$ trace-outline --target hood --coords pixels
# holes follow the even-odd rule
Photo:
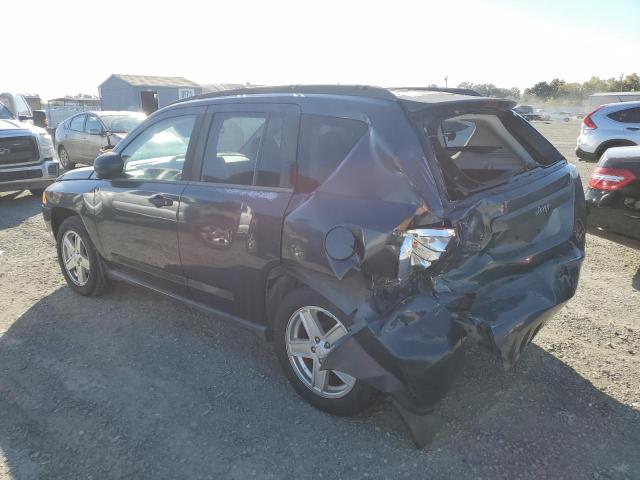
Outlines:
[[[20,131],[25,132],[30,132],[35,134],[48,133],[45,129],[29,124],[13,120],[2,119],[0,122],[0,133],[7,131],[11,133],[17,133]]]
[[[58,177],[57,181],[74,180],[81,180],[90,179],[94,171],[94,167],[85,167],[81,168],[77,168],[66,172]]]

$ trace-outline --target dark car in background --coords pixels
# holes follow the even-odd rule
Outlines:
[[[112,148],[147,117],[143,113],[124,111],[91,111],[74,115],[58,125],[55,132],[55,142],[61,167],[67,170],[74,168],[77,163],[91,165],[97,156],[104,151]]]
[[[586,193],[586,199],[588,207],[588,225],[598,231],[605,236],[610,233],[620,235],[640,242],[640,146],[609,148],[604,152],[597,166],[591,175]],[[619,239],[610,236],[614,241]],[[632,245],[638,247],[640,243]]]
[[[419,89],[393,89],[340,86],[306,86],[245,89],[206,95],[168,106],[150,116],[111,151],[97,158],[93,167],[67,172],[44,193],[43,212],[45,221],[56,240],[60,267],[69,286],[80,295],[101,295],[112,279],[142,285],[260,333],[272,340],[283,370],[296,392],[317,408],[339,415],[350,415],[369,407],[380,391],[391,396],[402,413],[427,414],[440,397],[465,343],[480,343],[492,350],[508,366],[514,363],[546,321],[574,295],[584,254],[585,202],[579,174],[546,139],[513,110],[512,101]]]

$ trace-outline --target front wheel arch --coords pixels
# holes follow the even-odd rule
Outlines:
[[[54,238],[57,238],[57,234],[60,226],[64,221],[66,219],[74,215],[79,216],[77,212],[66,208],[60,207],[53,207],[51,213],[51,225]]]

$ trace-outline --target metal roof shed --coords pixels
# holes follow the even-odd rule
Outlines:
[[[113,74],[98,86],[103,110],[119,110],[142,111],[148,114],[178,100],[201,94],[203,88],[194,82],[182,77],[168,77]]]

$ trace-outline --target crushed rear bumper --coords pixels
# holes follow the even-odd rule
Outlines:
[[[467,342],[485,345],[500,357],[507,368],[516,362],[524,349],[542,327],[575,293],[584,251],[568,243],[563,252],[527,270],[488,283],[478,290],[473,299],[452,292],[445,295],[426,292],[407,298],[381,319],[373,322],[357,324],[332,350],[325,360],[322,368],[342,371],[362,380],[383,392],[390,394],[398,404],[411,411],[425,413],[431,410],[445,392],[461,348]]]

